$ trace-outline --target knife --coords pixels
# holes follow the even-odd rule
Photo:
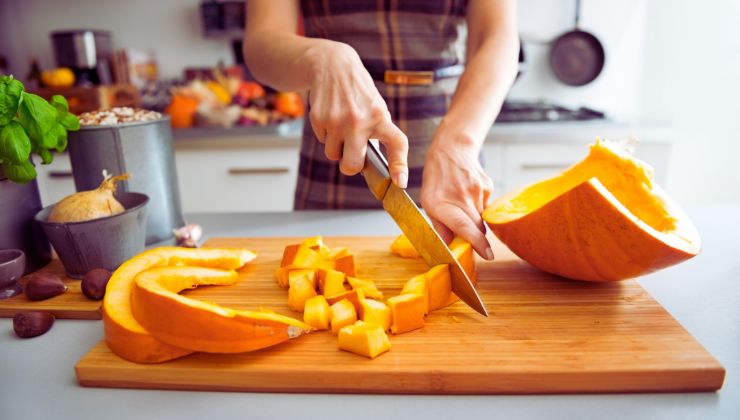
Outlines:
[[[470,280],[445,243],[430,223],[424,216],[405,190],[398,187],[391,182],[387,161],[375,144],[371,140],[368,144],[364,167],[362,173],[371,192],[382,203],[384,208],[390,215],[429,266],[434,266],[440,264],[448,264],[451,278],[452,291],[469,306],[484,316],[488,316],[487,311],[477,291]]]

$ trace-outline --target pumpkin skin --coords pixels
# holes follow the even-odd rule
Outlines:
[[[112,275],[107,286],[102,308],[104,330],[106,343],[111,350],[120,357],[136,363],[158,363],[178,358],[190,354],[194,351],[165,343],[156,338],[135,319],[131,305],[131,293],[135,277],[139,273],[151,268],[177,264],[182,264],[231,269],[238,268],[255,258],[255,254],[249,251],[238,249],[221,249],[209,248],[191,249],[175,247],[163,247],[150,250],[138,255],[121,265]]]
[[[649,166],[618,149],[617,145],[596,141],[587,157],[558,176],[505,195],[495,201],[483,212],[483,217],[497,237],[521,258],[541,270],[571,279],[594,281],[613,281],[631,278],[679,263],[698,254],[701,244],[699,235],[688,217],[668,195],[653,181],[652,170]]]
[[[311,330],[311,326],[292,318],[275,314],[253,311],[237,310],[189,298],[178,294],[182,290],[203,285],[225,285],[232,284],[237,280],[236,273],[231,277],[217,275],[211,270],[198,267],[185,266],[152,268],[137,275],[131,292],[131,305],[134,316],[139,323],[158,339],[174,346],[191,350],[214,353],[237,353],[251,351],[271,346],[288,340]]]

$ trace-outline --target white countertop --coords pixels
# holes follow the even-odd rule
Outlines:
[[[77,385],[73,366],[103,335],[100,321],[57,320],[51,331],[40,337],[24,340],[14,337],[11,319],[0,319],[0,419],[24,419],[250,419],[286,418],[357,419],[421,418],[426,419],[511,418],[556,419],[735,419],[740,418],[740,313],[740,224],[734,222],[740,211],[740,205],[696,205],[687,208],[703,237],[703,252],[684,264],[643,277],[640,282],[657,300],[723,364],[727,371],[724,389],[714,393],[514,396],[456,396],[273,394],[84,388]],[[206,214],[189,216],[188,220],[202,225],[207,236],[282,236],[395,234],[398,230],[384,213],[375,211],[251,214]]]

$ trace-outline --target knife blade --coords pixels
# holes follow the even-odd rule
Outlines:
[[[365,163],[362,173],[370,190],[377,199],[382,202],[383,207],[392,218],[429,266],[434,266],[440,264],[448,264],[451,278],[452,291],[469,306],[484,316],[488,316],[487,310],[474,286],[443,240],[425,217],[405,190],[398,187],[392,183],[386,160],[375,144],[371,140],[368,144]]]

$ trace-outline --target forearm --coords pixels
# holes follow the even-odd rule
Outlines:
[[[287,91],[304,91],[310,88],[316,60],[312,58],[316,54],[316,50],[321,48],[331,41],[309,38],[279,30],[263,29],[246,32],[244,40],[244,48],[245,60],[252,74],[261,82],[278,90]]]

